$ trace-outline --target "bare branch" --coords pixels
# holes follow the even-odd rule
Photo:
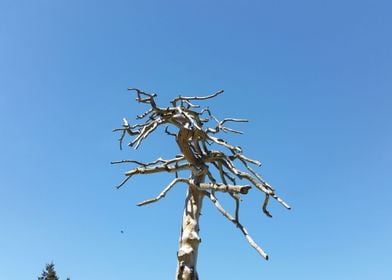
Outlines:
[[[238,130],[233,129],[225,127],[221,127],[221,130],[224,132],[231,132],[237,134],[243,134],[243,132]]]
[[[214,128],[209,128],[205,131],[208,133],[216,134],[217,133],[221,130],[225,132],[231,132],[239,134],[243,134],[243,132],[229,128],[223,126],[224,123],[227,122],[247,122],[249,121],[245,119],[225,118],[224,120],[220,121],[212,114],[208,107],[206,108],[205,108],[198,114],[201,115],[205,112],[207,112],[211,120],[212,118],[217,124],[217,126],[213,129]]]
[[[291,208],[288,204],[277,195],[276,196],[275,191],[273,187],[269,185],[266,181],[261,178],[261,176],[254,171],[243,161],[243,162],[246,166],[251,172],[253,174],[257,177],[256,178],[245,172],[240,171],[235,168],[231,161],[230,161],[225,160],[224,163],[225,167],[226,167],[232,172],[236,175],[241,178],[245,178],[253,184],[267,195],[270,195],[286,208],[290,210]],[[267,211],[263,211],[268,215],[266,216],[270,216],[269,212]],[[266,198],[265,205],[268,203],[268,198]],[[266,205],[262,210],[266,209]]]
[[[223,215],[240,229],[250,245],[264,258],[268,261],[268,256],[258,245],[252,238],[249,234],[245,227],[236,219],[225,210],[221,205],[217,199],[212,193],[206,192],[205,191],[206,196],[212,201],[215,206],[219,211]]]
[[[230,118],[226,118],[219,122],[221,124],[219,125],[223,125],[226,122],[249,122],[249,120],[245,119]]]
[[[143,206],[147,204],[153,203],[165,197],[166,193],[176,184],[180,182],[187,183],[189,184],[189,179],[179,178],[175,178],[158,196],[154,198],[146,200],[137,204],[137,206]]]
[[[247,194],[251,187],[250,185],[228,185],[224,184],[208,183],[201,183],[195,187],[199,188],[197,189],[203,190],[207,190],[217,192],[217,191],[221,192],[236,193]]]
[[[136,91],[138,96],[138,101],[143,100],[141,101],[145,100],[141,97],[143,96],[147,96],[147,98],[153,98],[157,96],[158,95],[154,94],[147,93],[139,89],[135,88],[128,88],[129,91]]]
[[[224,154],[224,153],[220,151],[212,150],[213,151],[209,151],[204,157],[204,160],[207,162],[212,162],[224,159],[224,160],[228,160],[232,161],[238,159],[242,161],[248,162],[254,164],[258,166],[261,166],[261,162],[257,161],[258,160],[251,159],[247,157],[240,153],[236,153],[233,155],[228,156]]]
[[[217,162],[219,163],[213,162],[212,163],[216,169],[217,168],[220,174],[221,179],[224,184],[227,184],[226,178],[230,180],[233,184],[236,184],[235,178],[231,177],[228,173],[223,170],[222,166],[222,162],[221,161]]]
[[[210,119],[212,119],[218,124],[219,124],[219,120],[212,114],[209,108],[210,107],[208,107],[204,108],[199,114],[201,115],[205,113],[203,112],[207,112],[208,116],[209,114]]]
[[[130,170],[125,173],[126,178],[116,187],[118,188],[122,187],[132,176],[140,174],[150,174],[164,172],[175,173],[184,170],[191,170],[192,168],[191,164],[187,163],[179,165],[174,165],[163,164],[159,165],[149,168],[145,167],[141,167],[135,168]]]
[[[206,135],[207,138],[213,142],[219,145],[223,146],[227,148],[233,152],[233,154],[239,153],[243,152],[242,151],[241,147],[237,146],[233,146],[228,143],[222,139],[214,137],[210,135]]]
[[[269,194],[273,192],[271,189],[267,188],[266,187],[263,183],[261,183],[255,178],[249,174],[245,172],[240,171],[235,167],[231,161],[227,160],[222,160],[223,166],[224,166],[228,169],[234,174],[238,177],[242,179],[246,179],[249,181],[259,189],[263,192]]]
[[[137,164],[141,166],[146,167],[158,164],[159,163],[170,164],[175,162],[179,162],[185,160],[184,156],[180,154],[175,158],[168,160],[164,160],[166,159],[159,158],[154,161],[146,163],[141,162],[136,160],[127,160],[115,161],[111,162],[111,164],[130,163],[132,163]]]
[[[267,194],[265,194],[265,199],[263,203],[262,209],[265,214],[269,217],[272,218],[272,216],[267,209],[267,207],[269,199],[269,195]]]
[[[199,122],[200,123],[199,119],[197,115],[198,114],[192,116],[193,111],[190,115],[185,109],[184,111],[181,107],[177,107],[177,109],[179,112],[179,113],[183,115],[193,126],[194,127],[200,131],[202,131],[202,130],[198,123],[195,122],[195,120]]]
[[[120,184],[116,186],[117,189],[121,188],[131,177],[126,177]]]
[[[165,133],[171,136],[177,137],[176,136],[176,134],[175,133],[171,133],[168,129],[168,126],[166,126],[165,129]]]
[[[144,113],[140,115],[136,115],[138,116],[135,118],[139,119],[142,119],[147,116],[153,112],[153,109],[151,108],[149,109]]]
[[[126,131],[125,129],[121,129],[122,131],[122,133],[119,139],[118,139],[120,147],[120,150],[122,150],[122,143],[125,136]],[[118,130],[116,130],[116,129],[112,131],[114,132]]]
[[[263,184],[263,186],[272,191],[274,191],[274,188],[267,183],[264,179],[247,164],[247,162],[240,157],[239,158],[240,160],[244,165],[253,175],[254,176]]]
[[[216,182],[216,180],[212,174],[209,170],[210,169],[207,169],[206,174],[209,179],[211,182],[211,183],[215,184]]]
[[[132,176],[138,174],[149,174],[163,172],[168,172],[170,173],[179,171],[184,170],[191,170],[192,168],[191,164],[187,163],[186,163],[176,167],[165,164],[155,166],[151,168],[143,168],[139,167],[128,171],[124,174],[127,176]]]
[[[286,208],[286,209],[291,210],[291,206],[290,206],[283,200],[275,194],[272,194],[272,197],[275,199]]]
[[[122,150],[122,143],[126,133],[129,128],[129,126],[128,122],[124,117],[123,119],[123,128],[114,129],[113,132],[120,131],[122,131],[122,133],[119,139],[118,139],[120,147],[120,150]],[[136,132],[135,134],[137,134]]]
[[[260,162],[256,160],[251,159],[247,157],[242,154],[237,153],[236,155],[228,157],[231,159],[233,158],[237,158],[239,159],[256,165],[260,167],[261,166],[261,162]]]
[[[140,129],[145,127],[146,126],[151,124],[152,123],[148,121],[142,124],[136,124],[132,126],[130,126],[127,120],[128,119],[123,118],[123,127],[121,128],[114,129],[113,132],[120,131],[122,131],[122,133],[119,139],[118,139],[120,143],[120,150],[122,150],[122,143],[126,133],[127,133],[132,136],[135,135],[139,135],[141,131]]]
[[[225,91],[221,90],[207,96],[201,96],[187,97],[179,96],[171,101],[171,102],[173,106],[178,106],[176,105],[178,101],[182,101],[187,100],[185,101],[196,100],[204,100],[209,99],[215,97],[224,92]]]
[[[200,106],[198,105],[193,104],[187,100],[182,100],[181,102],[181,106],[184,107],[183,104],[186,104],[187,105],[187,109],[194,108],[200,108]]]
[[[138,147],[145,138],[152,132],[157,128],[157,126],[163,123],[163,121],[159,119],[158,119],[153,122],[143,127],[143,128],[140,133],[130,144],[130,146],[134,146],[135,144],[135,149],[139,148]]]
[[[238,194],[231,194],[231,195],[235,200],[236,205],[235,208],[235,220],[238,221],[239,221],[239,210],[240,202],[240,198]]]
[[[223,153],[219,151],[211,151],[203,158],[205,162],[211,162],[218,170],[220,174],[222,181],[226,184],[225,178],[233,179],[223,170],[222,166],[241,179],[246,179],[254,185],[260,190],[266,194],[270,195],[285,207],[285,208],[290,209],[290,206],[279,197],[275,193],[274,188],[270,185],[257,173],[246,163],[248,162],[259,165],[262,163],[248,158],[239,153],[235,153],[235,154],[231,156],[227,156]],[[244,165],[252,174],[252,175],[245,172],[239,171],[234,165],[232,160],[239,159]],[[266,209],[266,205],[263,209],[263,212],[268,216],[271,214],[267,211],[264,211]],[[268,203],[268,199],[264,202],[264,203]]]
[[[221,130],[225,132],[231,132],[239,134],[243,134],[243,132],[226,127],[225,127],[222,125],[226,122],[249,122],[248,120],[244,119],[226,118],[224,120],[220,121],[215,129],[215,130],[217,133],[220,129]]]

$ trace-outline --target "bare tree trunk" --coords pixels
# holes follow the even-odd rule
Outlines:
[[[199,279],[196,267],[197,263],[198,249],[201,239],[199,235],[199,222],[200,212],[202,207],[203,193],[195,188],[196,187],[189,186],[184,209],[181,232],[179,242],[179,249],[177,255],[178,262],[177,267],[176,280],[197,280]],[[192,176],[196,186],[204,181],[204,175],[197,176]]]

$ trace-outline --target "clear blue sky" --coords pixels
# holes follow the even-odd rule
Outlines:
[[[110,130],[121,125],[122,117],[132,119],[146,108],[134,103],[134,95],[126,91],[126,87],[136,87],[159,94],[158,101],[163,107],[170,98],[179,94],[205,95],[224,88],[225,93],[210,104],[218,117],[246,117],[253,121],[240,127],[247,134],[229,138],[244,148],[246,154],[263,162],[260,172],[294,208],[289,212],[271,200],[272,219],[263,216],[260,210],[261,195],[254,189],[244,199],[241,218],[255,239],[271,256],[267,263],[249,246],[238,230],[205,201],[201,225],[202,242],[199,254],[199,271],[201,279],[359,279],[391,280],[392,222],[392,171],[392,22],[390,1],[301,0],[295,1],[151,1],[114,0],[110,1],[42,1],[0,0],[0,279],[15,280],[35,279],[47,262],[54,261],[62,280],[69,276],[72,280],[143,279],[174,279],[177,245],[185,188],[179,185],[161,202],[140,209],[135,204],[158,193],[172,179],[171,175],[138,177],[120,190],[115,189],[126,167],[110,166],[109,161],[127,158],[151,160],[159,156],[170,157],[178,152],[171,138],[154,135],[136,151],[129,149],[119,151],[116,135]]]

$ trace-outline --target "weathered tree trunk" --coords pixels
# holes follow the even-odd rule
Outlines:
[[[179,249],[177,253],[177,258],[178,262],[177,267],[176,280],[199,280],[196,267],[197,263],[198,249],[201,239],[199,235],[199,220],[203,197],[203,193],[195,187],[204,182],[206,166],[198,160],[190,146],[189,140],[193,138],[192,130],[185,128],[181,128],[177,136],[176,140],[185,157],[194,167],[192,174],[193,185],[189,185],[184,210],[182,224],[179,242]],[[200,149],[196,139],[195,143],[198,150]]]
[[[203,197],[203,193],[191,186],[188,189],[183,216],[182,225],[179,242],[179,249],[177,254],[178,262],[177,267],[176,280],[199,280],[196,267],[197,263],[198,249],[201,239],[199,235],[199,220]]]

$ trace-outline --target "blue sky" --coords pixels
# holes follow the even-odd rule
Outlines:
[[[155,134],[136,151],[130,149],[118,150],[117,135],[110,130],[121,125],[122,117],[132,119],[146,108],[135,103],[133,94],[125,90],[128,86],[158,93],[158,101],[163,107],[175,95],[206,95],[223,88],[226,93],[208,103],[218,117],[242,117],[250,119],[250,123],[242,125],[244,136],[228,136],[231,141],[242,146],[246,154],[263,162],[260,172],[294,208],[288,212],[271,200],[272,220],[260,212],[261,195],[254,189],[244,198],[241,212],[242,220],[254,238],[270,255],[270,262],[263,261],[248,244],[238,230],[205,201],[201,223],[202,242],[199,254],[199,272],[201,279],[392,279],[391,259],[392,213],[391,169],[392,161],[392,51],[390,1],[219,1],[120,1],[42,1],[0,0],[0,279],[18,280],[35,278],[47,262],[54,261],[61,279],[170,279],[174,279],[177,246],[185,189],[179,185],[161,202],[141,208],[136,203],[157,194],[173,178],[169,175],[137,177],[119,191],[115,188],[127,166],[111,166],[109,161],[128,158],[150,160],[159,156],[170,157],[179,152],[170,138]]]

